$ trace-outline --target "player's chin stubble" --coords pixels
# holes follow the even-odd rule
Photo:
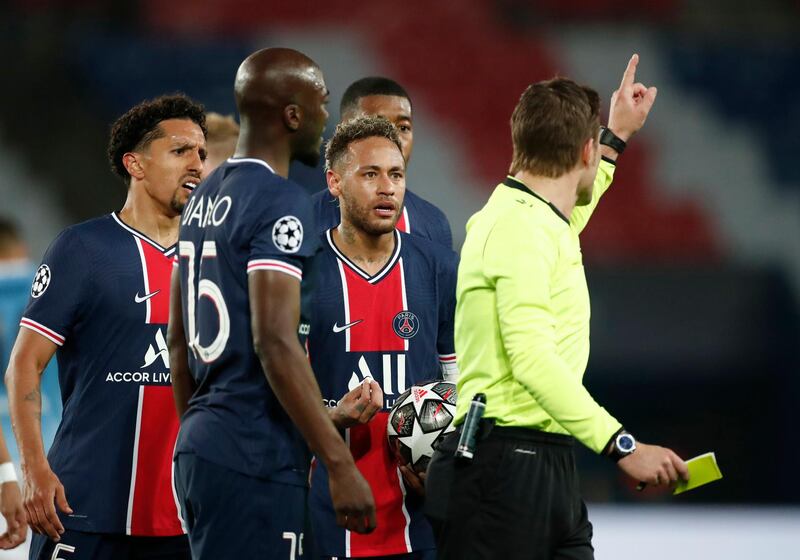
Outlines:
[[[348,201],[342,200],[344,209],[350,221],[356,229],[360,230],[370,235],[382,235],[390,232],[394,230],[396,223],[396,219],[390,223],[380,222],[376,224],[370,220],[371,208],[366,206],[359,206]]]

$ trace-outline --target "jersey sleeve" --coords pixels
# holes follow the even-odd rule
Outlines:
[[[555,329],[556,319],[550,305],[551,279],[558,259],[558,245],[553,233],[531,221],[521,218],[498,221],[488,238],[484,251],[484,267],[487,277],[495,285],[498,320],[503,347],[509,358],[513,377],[531,394],[544,411],[586,446],[600,453],[611,436],[620,426],[619,422],[595,402],[580,380],[558,354]]]
[[[34,275],[32,283],[29,302],[20,321],[21,327],[34,331],[59,346],[65,343],[79,317],[83,290],[92,276],[90,262],[83,244],[75,230],[67,229],[56,238],[46,252],[41,264]]]
[[[599,165],[597,173],[594,181],[592,201],[588,205],[582,206],[577,206],[573,209],[570,220],[571,227],[579,233],[583,231],[598,204],[600,199],[610,186],[614,177],[615,165],[610,160],[602,159]]]
[[[258,213],[255,226],[250,237],[247,269],[248,273],[258,270],[270,270],[287,274],[302,282],[304,269],[317,250],[318,238],[311,201],[305,193],[283,193],[279,200],[263,206]]]
[[[439,324],[437,340],[437,349],[442,377],[447,381],[456,382],[459,374],[454,344],[454,320],[456,297],[456,283],[458,263],[458,256],[452,251],[447,251],[447,257],[440,273],[439,296]]]

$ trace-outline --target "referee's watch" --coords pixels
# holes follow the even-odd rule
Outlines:
[[[606,145],[613,149],[620,155],[623,153],[627,145],[625,141],[620,138],[612,131],[606,127],[601,127],[601,133],[599,139],[599,143],[602,145]]]
[[[621,459],[633,453],[636,449],[636,441],[633,435],[623,429],[622,429],[613,437],[606,455],[614,461],[617,462]]]

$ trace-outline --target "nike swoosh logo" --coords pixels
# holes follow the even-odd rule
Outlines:
[[[134,297],[136,303],[141,303],[153,297],[159,293],[160,293],[160,289],[158,289],[153,292],[146,294],[143,296],[139,296],[138,292],[136,293],[135,298]]]
[[[336,323],[333,325],[332,329],[334,333],[338,333],[346,330],[364,321],[362,320],[364,319],[360,319],[350,323],[340,326]]]

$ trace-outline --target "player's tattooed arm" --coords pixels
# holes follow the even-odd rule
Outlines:
[[[358,424],[367,424],[383,406],[383,393],[378,383],[368,376],[363,382],[343,396],[335,408],[329,408],[329,415],[338,429],[346,429]]]
[[[188,367],[188,346],[186,340],[183,321],[180,279],[178,268],[174,267],[171,280],[170,314],[167,332],[167,339],[173,395],[179,419],[188,410],[189,400],[196,389],[196,385]]]
[[[42,373],[55,352],[57,346],[48,339],[33,331],[22,327],[13,348],[5,378],[8,393],[12,424],[19,448],[24,481],[23,492],[23,503],[28,523],[34,531],[47,535],[57,542],[64,530],[56,512],[56,505],[61,511],[72,514],[72,510],[67,501],[64,487],[49,466],[44,450],[41,433],[41,400],[40,385]]]

